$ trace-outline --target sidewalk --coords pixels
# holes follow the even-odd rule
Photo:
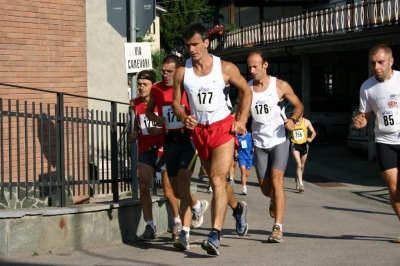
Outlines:
[[[349,185],[372,186],[385,186],[385,182],[382,179],[377,161],[368,161],[366,152],[360,151],[355,151],[348,147],[345,139],[334,139],[318,143],[318,142],[310,144],[310,150],[305,169],[305,180],[311,182],[321,181],[322,182],[334,181]],[[295,165],[291,155],[285,176],[295,176]]]
[[[286,205],[285,218],[283,226],[284,242],[280,244],[266,243],[274,221],[268,214],[269,199],[263,196],[259,188],[254,168],[248,180],[248,196],[242,196],[237,172],[235,190],[238,199],[247,201],[249,208],[247,218],[249,222],[249,234],[240,238],[235,231],[235,222],[231,215],[232,211],[228,207],[221,241],[220,256],[210,257],[200,247],[202,240],[206,238],[211,226],[209,211],[205,214],[203,227],[191,230],[191,249],[184,252],[178,251],[173,247],[170,234],[162,234],[158,240],[150,243],[136,242],[60,254],[56,252],[6,261],[0,261],[0,265],[207,265],[335,265],[399,265],[399,251],[400,245],[392,243],[393,239],[400,234],[399,222],[390,205],[386,188],[382,186],[376,162],[369,162],[365,159],[353,156],[351,150],[335,141],[330,143],[313,144],[310,151],[310,157],[306,167],[306,176],[320,176],[312,182],[305,181],[305,193],[299,193],[295,190],[293,160],[290,159],[285,180]],[[198,185],[197,198],[211,200],[212,196],[206,193],[208,178],[200,182],[195,171],[193,183]],[[324,187],[324,182],[337,184]]]

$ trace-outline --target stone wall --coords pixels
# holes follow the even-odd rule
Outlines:
[[[57,187],[53,185],[52,187],[46,186],[25,186],[21,185],[19,188],[15,187],[7,187],[5,183],[4,192],[4,198],[0,197],[0,209],[22,209],[37,208],[53,206],[60,206],[60,199],[57,192]],[[65,186],[66,205],[70,205],[74,204],[72,195],[73,195],[72,187],[71,186],[68,192],[68,186]],[[53,184],[56,184],[57,179],[56,177],[52,177]],[[68,176],[68,181],[72,181],[72,176]],[[45,182],[49,182],[51,180],[42,180]]]
[[[95,203],[76,205],[64,208],[53,208],[49,207],[19,210],[0,210],[0,258],[27,256],[34,254],[58,253],[67,252],[99,246],[103,246],[121,243],[129,243],[137,240],[137,236],[142,234],[146,225],[143,216],[139,200],[128,199],[115,203]],[[153,197],[153,217],[159,233],[166,233],[173,219],[172,213],[164,197]]]

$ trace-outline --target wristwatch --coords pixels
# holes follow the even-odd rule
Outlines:
[[[297,120],[292,117],[288,118],[293,121],[294,124],[296,124]]]

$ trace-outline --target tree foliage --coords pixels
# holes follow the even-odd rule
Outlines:
[[[206,5],[207,0],[189,0],[173,1],[168,0],[156,2],[156,3],[168,11],[161,14],[160,23],[161,45],[164,49],[170,52],[175,46],[183,44],[181,33],[184,28],[190,23],[195,21],[202,22],[206,24],[211,24],[214,19],[214,8]]]
[[[152,66],[155,71],[156,71],[157,77],[157,81],[161,81],[162,80],[161,71],[162,65],[162,61],[169,55],[163,50],[156,50],[151,52],[153,53],[151,54],[152,58]]]

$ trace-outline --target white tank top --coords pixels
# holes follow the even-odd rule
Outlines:
[[[392,78],[384,82],[378,82],[374,76],[370,78],[363,83],[360,89],[360,112],[368,112],[372,110],[376,115],[374,133],[375,131],[375,140],[377,143],[394,144],[400,144],[400,71],[394,71]]]
[[[254,92],[253,87],[253,80],[247,82],[253,91],[253,95],[251,107],[251,113],[253,118],[252,125],[252,133],[254,145],[259,148],[268,149],[282,143],[286,140],[286,135],[283,118],[281,116],[281,110],[278,104],[280,100],[277,93],[276,82],[276,77],[270,77],[270,82],[268,88],[262,92]]]
[[[199,124],[211,124],[224,119],[231,113],[228,107],[228,103],[226,95],[224,94],[225,84],[223,77],[220,58],[212,55],[213,59],[213,64],[211,73],[206,76],[197,76],[194,72],[191,58],[186,61],[186,64],[183,84],[188,96],[189,103],[191,107],[191,112],[196,118]]]

